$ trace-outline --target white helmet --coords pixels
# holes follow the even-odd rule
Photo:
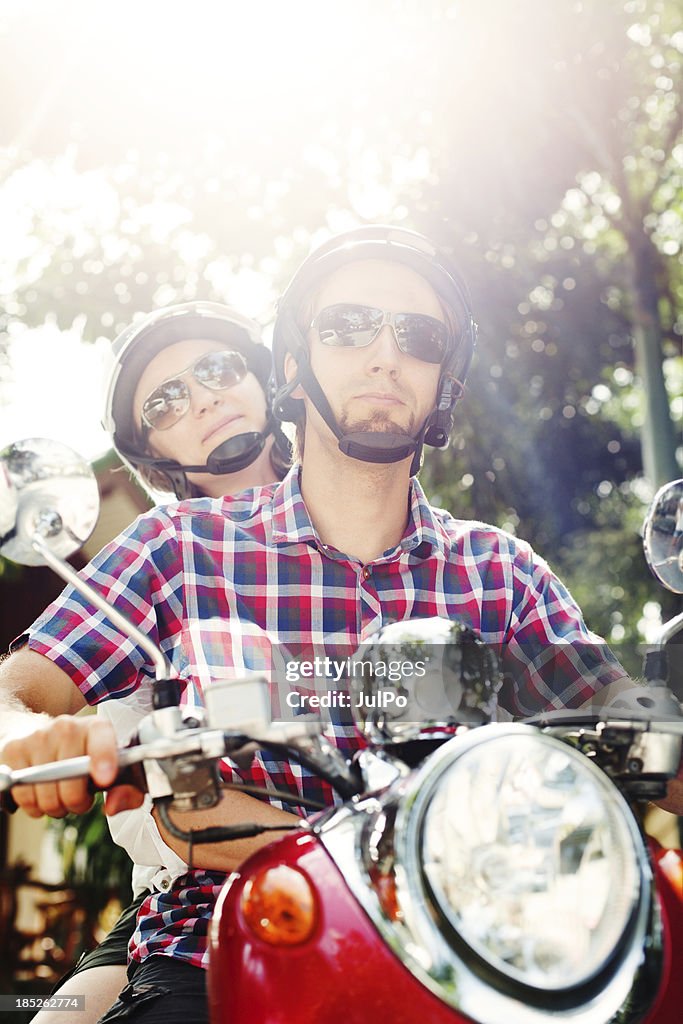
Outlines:
[[[103,425],[110,435],[115,449],[124,463],[146,484],[158,490],[172,490],[180,499],[191,496],[193,491],[186,472],[205,472],[221,475],[239,471],[252,463],[263,450],[267,437],[272,433],[275,438],[272,454],[274,469],[279,476],[283,475],[289,465],[289,444],[271,414],[272,398],[269,381],[271,373],[271,354],[263,343],[258,324],[226,305],[208,302],[193,302],[162,308],[126,328],[114,341],[112,347],[113,364],[107,382]],[[220,341],[243,355],[249,370],[257,377],[266,397],[268,419],[262,432],[248,432],[230,438],[214,450],[203,465],[185,466],[173,460],[153,456],[144,446],[133,417],[133,396],[142,372],[152,359],[166,347],[192,338],[199,338]]]
[[[332,238],[315,250],[303,261],[280,300],[273,335],[273,357],[276,392],[274,403],[275,414],[280,420],[297,422],[302,415],[303,401],[291,397],[294,390],[302,386],[312,403],[337,438],[341,452],[355,458],[372,463],[393,463],[412,455],[411,475],[419,468],[423,443],[442,449],[447,446],[453,423],[453,410],[462,393],[476,344],[477,328],[472,313],[469,292],[450,256],[424,236],[406,229],[384,225],[365,225]],[[432,286],[445,308],[453,314],[447,345],[441,364],[441,373],[433,409],[414,437],[401,434],[372,432],[343,432],[310,365],[308,347],[298,319],[300,305],[328,275],[347,263],[374,259],[399,262],[416,271]],[[287,381],[284,369],[287,352],[294,356],[298,371],[293,380]]]

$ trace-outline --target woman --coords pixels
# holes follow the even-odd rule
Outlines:
[[[121,459],[152,494],[173,497],[222,497],[283,478],[289,466],[290,446],[271,414],[270,352],[262,343],[258,325],[226,306],[200,302],[164,308],[125,330],[113,344],[113,364],[108,383],[104,424]],[[108,1009],[126,983],[127,949],[141,899],[152,886],[162,889],[188,868],[164,842],[151,817],[149,800],[142,808],[117,815],[109,822],[114,839],[129,851],[134,862],[133,879],[134,899],[104,941],[84,957],[59,988],[60,995],[77,994],[86,996],[86,1014],[77,1011],[78,1024],[92,1024]],[[121,737],[132,734],[140,715],[119,701],[102,704],[97,712],[107,715]],[[69,1024],[70,1015],[64,1011],[43,1011],[34,1018],[35,1024]]]
[[[290,446],[271,414],[270,389],[271,355],[263,344],[256,324],[228,307],[213,303],[198,302],[164,308],[124,331],[113,344],[114,365],[109,378],[104,423],[121,458],[154,491],[172,492],[178,498],[202,496],[218,497],[282,478],[289,467]],[[215,358],[202,358],[216,352]]]

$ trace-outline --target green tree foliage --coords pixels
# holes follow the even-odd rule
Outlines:
[[[8,23],[15,45],[0,70],[0,83],[23,85],[0,119],[0,204],[5,229],[0,245],[1,325],[9,336],[50,319],[91,339],[114,334],[139,311],[198,297],[236,302],[266,320],[276,295],[321,229],[337,230],[362,220],[391,220],[424,230],[450,249],[469,280],[480,329],[479,355],[457,418],[457,437],[449,452],[429,454],[423,477],[430,491],[456,513],[494,521],[530,539],[563,574],[595,574],[578,556],[609,527],[637,548],[634,526],[643,506],[641,442],[644,434],[648,477],[675,473],[672,454],[683,411],[680,395],[681,279],[681,33],[675,0],[554,0],[487,0],[480,4],[379,0],[372,4],[318,5],[284,23],[272,8],[263,40],[283,32],[264,60],[241,15],[226,16],[233,60],[229,62],[200,6],[174,45],[171,9],[152,46],[140,27],[97,19],[78,3],[83,31],[77,61],[69,44],[74,28],[62,11],[46,10],[40,34],[27,18]],[[629,630],[641,619],[643,562],[636,554],[620,568]],[[115,59],[125,35],[126,62]],[[663,366],[671,385],[668,397],[662,388]],[[255,59],[239,59],[240,46]]]

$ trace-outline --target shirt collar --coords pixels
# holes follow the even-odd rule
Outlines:
[[[274,544],[313,543],[322,548],[319,538],[311,521],[300,488],[300,466],[295,463],[273,494],[272,529],[272,539]]]
[[[273,494],[272,529],[272,541],[276,545],[311,543],[320,548],[324,547],[311,521],[300,488],[300,466],[295,464]],[[409,517],[405,532],[397,548],[385,553],[386,558],[398,551],[415,553],[419,557],[427,557],[435,550],[445,552],[448,546],[448,537],[417,480],[411,479],[409,495]]]
[[[418,480],[414,477],[411,481],[409,496],[409,519],[399,547],[404,551],[410,551],[421,557],[427,557],[434,551],[445,552],[449,545],[447,534],[436,515],[436,511],[430,505]]]

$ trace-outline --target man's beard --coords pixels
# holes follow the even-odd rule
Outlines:
[[[389,410],[377,409],[368,418],[356,420],[345,410],[338,421],[342,434],[366,432],[384,432],[413,437],[415,433],[414,417],[411,415],[409,423],[407,427],[395,422],[392,418]]]

